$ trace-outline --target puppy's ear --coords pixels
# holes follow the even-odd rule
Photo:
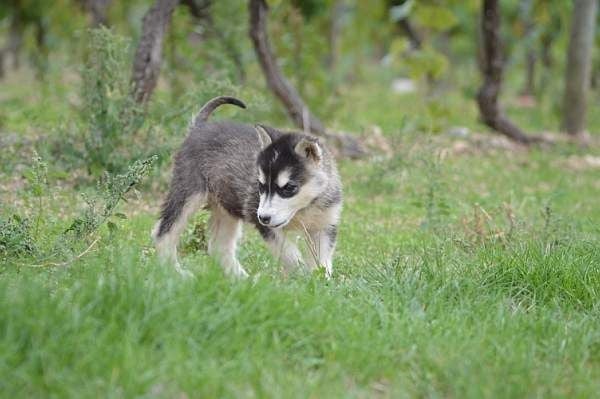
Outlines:
[[[302,138],[295,147],[295,150],[297,154],[316,163],[320,162],[322,158],[322,150],[321,146],[316,138]]]
[[[271,137],[264,127],[260,125],[255,125],[254,127],[257,133],[261,149],[265,148],[272,143],[272,139]]]

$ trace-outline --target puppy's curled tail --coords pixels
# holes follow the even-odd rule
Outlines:
[[[210,100],[203,106],[194,120],[194,125],[198,126],[205,122],[214,110],[218,107],[225,104],[232,104],[244,109],[247,107],[242,101],[230,96],[220,96],[214,98]]]

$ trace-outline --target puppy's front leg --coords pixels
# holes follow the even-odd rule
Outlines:
[[[261,232],[271,251],[274,257],[282,262],[287,273],[289,270],[296,268],[303,263],[302,255],[296,244],[285,235],[285,233],[279,230],[270,230]]]
[[[322,230],[309,231],[310,240],[309,244],[310,260],[310,265],[313,269],[317,267],[322,267],[325,269],[326,277],[331,278],[333,269],[332,260],[337,238],[337,225],[329,225],[328,227]]]

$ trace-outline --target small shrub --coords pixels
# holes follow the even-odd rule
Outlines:
[[[153,156],[147,159],[134,162],[128,169],[126,173],[113,176],[108,173],[104,174],[103,179],[99,182],[96,198],[83,194],[83,198],[86,203],[86,207],[82,214],[75,219],[66,231],[73,238],[79,239],[88,237],[95,232],[105,223],[112,232],[116,227],[115,219],[123,219],[127,217],[124,214],[116,212],[117,205],[123,200],[125,200],[125,195],[137,185],[149,172],[153,163],[156,161],[157,157]]]
[[[81,249],[98,241],[100,229],[106,224],[111,238],[117,226],[118,219],[126,219],[125,215],[116,211],[121,201],[126,201],[126,195],[135,188],[150,171],[157,158],[156,156],[134,162],[124,174],[112,175],[106,172],[100,181],[95,192],[88,195],[82,195],[86,205],[83,211],[64,228],[65,219],[51,218],[43,205],[45,199],[52,193],[52,189],[47,186],[46,165],[38,155],[33,160],[33,165],[26,173],[30,191],[35,200],[29,203],[29,209],[24,209],[24,215],[36,215],[31,217],[34,222],[33,227],[30,218],[15,214],[0,217],[0,259],[4,260],[20,258],[25,258],[34,263],[42,262],[36,266],[65,265],[81,256]]]
[[[37,153],[35,153],[32,162],[32,166],[24,174],[29,186],[29,190],[31,194],[35,199],[36,206],[35,229],[35,235],[38,236],[41,220],[42,222],[44,208],[43,203],[45,194],[47,196],[48,182],[48,166]]]
[[[0,218],[0,258],[3,259],[19,257],[27,255],[33,255],[36,251],[36,247],[32,236],[30,224],[28,220],[16,214],[14,214],[6,218]]]
[[[90,173],[97,174],[105,169],[111,172],[119,171],[128,158],[126,150],[123,145],[126,141],[131,143],[133,134],[141,127],[144,121],[144,111],[135,101],[131,95],[130,76],[130,44],[129,40],[115,34],[105,28],[89,30],[88,38],[89,42],[87,59],[82,71],[82,100],[81,115],[85,139],[85,155]]]

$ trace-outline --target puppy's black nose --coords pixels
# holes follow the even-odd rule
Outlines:
[[[260,222],[265,225],[269,224],[271,220],[271,216],[267,216],[259,215],[258,217]]]

